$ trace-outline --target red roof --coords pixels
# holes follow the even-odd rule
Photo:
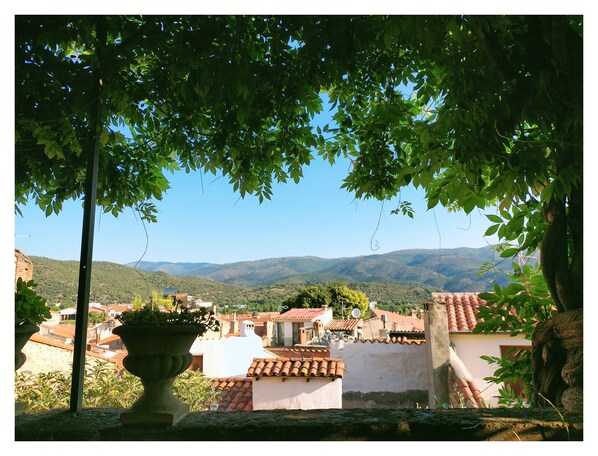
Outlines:
[[[255,323],[261,323],[272,320],[272,319],[280,314],[277,312],[258,312],[256,317],[253,313],[239,314],[218,314],[217,319],[221,321],[231,321],[235,320],[240,321],[251,321]]]
[[[294,308],[296,309],[291,309],[284,313],[278,316],[273,317],[272,321],[294,321],[301,322],[299,321],[307,322],[314,321],[322,317],[326,312],[326,310],[321,308]]]
[[[361,324],[364,322],[360,319],[351,319],[347,320],[332,320],[324,325],[324,329],[332,331],[351,331],[357,328]]]
[[[379,338],[365,339],[359,339],[352,342],[355,343],[372,343],[401,344],[414,344],[418,345],[426,342],[422,339],[410,339],[407,337],[387,337],[389,338],[377,337]]]
[[[55,325],[53,326],[43,325],[44,327],[49,329],[49,333],[64,337],[70,338],[74,338],[75,334],[75,329],[74,325]]]
[[[388,322],[396,324],[394,325],[388,325],[388,328],[392,330],[417,331],[424,331],[424,321],[420,319],[414,317],[402,315],[398,313],[394,312],[387,311],[376,308],[372,310],[372,314],[379,318],[385,315]]]
[[[345,369],[345,365],[341,359],[331,358],[254,358],[253,362],[248,370],[247,376],[256,378],[267,377],[280,377],[284,378],[299,377],[342,378]]]
[[[214,387],[215,391],[219,394],[220,400],[218,410],[225,411],[235,411],[242,410],[249,411],[253,410],[252,394],[253,380],[249,378],[208,378],[208,384]]]
[[[277,356],[281,357],[292,358],[299,358],[304,357],[306,358],[315,356],[325,358],[330,356],[330,350],[329,346],[315,347],[306,347],[296,345],[292,347],[267,347],[266,350]]]
[[[472,292],[462,293],[432,293],[432,300],[435,302],[442,302],[446,304],[449,332],[471,332],[478,322],[476,317],[479,307],[487,303],[478,297],[478,293]]]
[[[461,393],[466,401],[467,406],[473,408],[483,408],[484,404],[483,399],[479,390],[475,384],[472,380],[461,379],[457,379],[457,385]]]
[[[109,344],[117,341],[120,340],[120,337],[116,335],[111,335],[97,342],[98,346],[99,345]]]

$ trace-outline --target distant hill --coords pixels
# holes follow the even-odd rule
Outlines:
[[[417,283],[447,291],[459,292],[468,291],[486,291],[492,288],[494,281],[502,284],[506,283],[506,277],[500,271],[510,270],[510,261],[505,261],[501,264],[502,269],[479,276],[481,266],[485,263],[496,261],[498,257],[489,246],[481,248],[463,248],[436,250],[417,249],[396,251],[391,253],[345,258],[327,259],[315,257],[286,257],[224,264],[194,263],[139,262],[136,268],[151,271],[162,271],[178,275],[198,277],[235,285],[255,287],[275,283],[296,283],[300,284],[315,283],[324,281]]]
[[[92,268],[92,277],[90,295],[91,302],[109,303],[131,303],[136,294],[147,300],[153,290],[160,291],[166,288],[175,288],[196,298],[215,303],[222,309],[226,306],[242,305],[262,310],[278,310],[283,301],[296,294],[305,284],[326,281],[336,281],[339,277],[327,275],[304,275],[305,280],[296,277],[259,287],[243,287],[197,277],[172,275],[163,271],[146,271],[134,269],[128,266],[107,262],[94,262]],[[34,279],[38,286],[36,290],[52,304],[74,305],[77,299],[78,261],[60,261],[42,257],[30,256],[34,266]],[[383,304],[399,306],[417,306],[429,298],[431,292],[440,289],[421,284],[407,284],[370,282],[366,283],[345,281],[351,289],[364,291],[370,300]]]

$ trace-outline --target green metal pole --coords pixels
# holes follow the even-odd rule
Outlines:
[[[82,410],[83,383],[84,381],[90,287],[94,235],[95,213],[97,194],[98,173],[100,144],[100,138],[102,126],[101,114],[102,106],[100,95],[102,83],[99,68],[96,68],[94,80],[94,91],[95,107],[90,117],[90,129],[93,133],[90,144],[85,186],[84,208],[78,288],[73,360],[73,365],[70,400],[70,411],[77,413]],[[99,38],[98,55],[98,62],[101,56],[99,51],[105,42],[105,30],[102,17],[98,23],[97,29]]]
[[[85,365],[90,287],[94,233],[95,213],[97,190],[99,151],[99,142],[96,138],[92,153],[88,163],[84,207],[81,250],[77,302],[77,308],[74,343],[73,366],[70,408],[72,412],[81,412],[82,404],[83,382]]]

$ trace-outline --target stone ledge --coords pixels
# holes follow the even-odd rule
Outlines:
[[[122,409],[84,409],[80,414],[74,414],[66,410],[58,410],[40,414],[15,416],[15,441],[345,441],[349,440],[362,441],[516,441],[520,440],[539,441],[583,441],[583,418],[581,414],[568,414],[562,419],[555,409],[452,409],[442,410],[402,409],[398,410],[380,409],[311,410],[307,411],[295,410],[236,412],[192,412],[174,427],[125,426],[120,424],[119,417]]]

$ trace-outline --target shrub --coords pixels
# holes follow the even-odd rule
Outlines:
[[[141,380],[125,371],[120,372],[114,364],[107,361],[95,361],[86,363],[82,406],[88,408],[130,408],[143,392]],[[27,413],[35,413],[44,412],[54,409],[68,408],[70,400],[71,377],[70,372],[54,371],[45,373],[33,374],[15,373],[15,399],[25,404]],[[204,411],[209,410],[210,404],[216,398],[214,387],[209,384],[202,372],[186,371],[175,379],[173,386],[174,394],[190,406],[191,411]]]

